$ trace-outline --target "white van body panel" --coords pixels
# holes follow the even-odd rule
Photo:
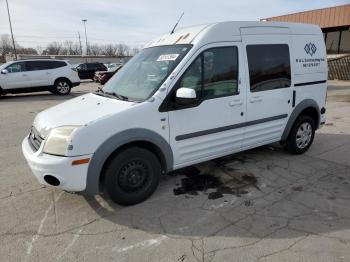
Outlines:
[[[228,126],[245,122],[246,116],[240,113],[245,111],[245,92],[240,92],[240,94],[213,99],[205,100],[197,107],[174,111],[169,111],[170,139],[170,144],[172,148],[174,156],[174,167],[175,169],[192,164],[205,161],[214,156],[218,157],[240,151],[244,129],[244,127],[192,138],[190,139],[177,139],[180,135],[214,129],[220,127]],[[239,68],[244,66],[241,41],[235,42],[223,42],[206,45],[196,50],[196,52],[182,69],[174,80],[175,84],[187,68],[202,51],[215,47],[236,47],[238,51],[238,56]],[[239,78],[241,82],[237,88],[243,90],[246,83],[244,80],[244,71],[239,71]]]
[[[73,182],[81,188],[86,184],[86,191],[94,194],[98,193],[98,184],[103,165],[108,156],[101,156],[100,152],[107,144],[129,132],[130,136],[124,143],[137,142],[139,138],[129,139],[135,130],[159,136],[167,145],[166,149],[159,147],[169,164],[166,171],[172,170],[262,145],[284,140],[298,115],[303,109],[304,104],[315,106],[319,119],[317,126],[325,121],[325,114],[319,112],[325,107],[327,70],[325,46],[321,31],[318,26],[301,24],[269,22],[221,22],[179,29],[172,34],[166,34],[150,42],[145,48],[168,45],[191,44],[192,48],[166,78],[155,93],[144,102],[131,102],[90,94],[73,99],[44,111],[37,115],[33,125],[45,139],[53,128],[70,125],[79,126],[73,134],[70,141],[72,148],[66,152],[65,159],[75,159],[79,156],[93,156],[89,168],[80,170],[84,183]],[[201,52],[212,47],[236,46],[238,50],[238,84],[239,94],[220,97],[202,101],[198,106],[176,110],[159,110],[173,90],[176,84],[186,70]],[[291,86],[259,92],[251,92],[249,68],[246,49],[248,45],[259,45],[263,44],[288,44],[290,59]],[[28,152],[24,153],[30,166],[46,156],[41,147],[37,153]],[[35,174],[41,183],[45,183],[41,177],[45,174],[36,171]],[[23,140],[23,151],[27,150],[28,139]],[[74,171],[73,167],[65,172],[70,173]],[[69,188],[66,181],[63,189]],[[117,150],[122,144],[118,141]],[[57,172],[57,165],[53,169]]]

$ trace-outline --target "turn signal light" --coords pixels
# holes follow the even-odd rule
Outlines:
[[[89,163],[90,159],[91,158],[84,158],[86,159],[81,159],[72,161],[72,165],[78,165],[85,164]]]

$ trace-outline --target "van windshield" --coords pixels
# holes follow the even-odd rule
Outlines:
[[[144,101],[154,94],[158,89],[166,78],[185,56],[190,49],[192,45],[170,45],[168,46],[160,46],[143,49],[135,56],[113,77],[106,83],[102,90],[106,94],[112,95],[118,98],[122,98],[129,101]]]

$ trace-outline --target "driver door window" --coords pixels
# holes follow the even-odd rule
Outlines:
[[[190,88],[195,90],[198,98],[202,100],[215,98],[225,96],[230,96],[238,93],[238,58],[237,47],[220,47],[209,49],[201,53],[186,71],[180,80],[179,87],[183,87]]]
[[[27,71],[26,68],[25,63],[23,62],[16,62],[18,63],[14,63],[7,67],[6,70],[10,73],[15,73]]]

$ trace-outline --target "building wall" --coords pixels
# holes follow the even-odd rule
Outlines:
[[[301,23],[305,23],[316,24],[320,26],[323,32],[326,45],[327,53],[330,54],[346,54],[350,53],[350,3],[345,5],[332,7],[290,14],[262,19],[260,20],[269,21],[294,22]]]
[[[273,21],[293,22],[304,23],[317,24],[322,28],[326,28],[346,26],[350,26],[350,4],[338,6],[308,11],[290,14],[279,16],[262,19],[262,20]]]

